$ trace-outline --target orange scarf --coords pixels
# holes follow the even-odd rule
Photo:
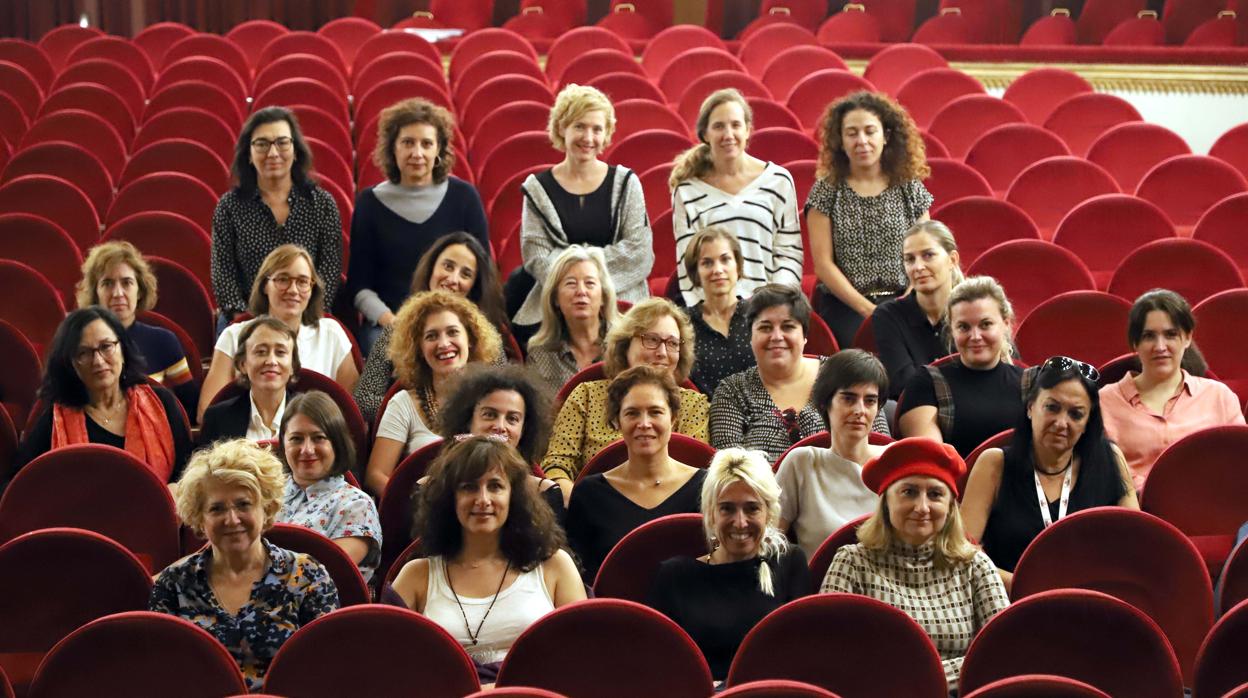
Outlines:
[[[137,384],[126,391],[128,406],[124,449],[145,463],[163,482],[167,482],[172,474],[174,461],[174,448],[172,432],[162,403],[152,388],[145,384]],[[52,449],[69,445],[89,443],[84,409],[53,404]]]

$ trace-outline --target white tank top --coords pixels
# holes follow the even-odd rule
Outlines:
[[[540,564],[530,571],[521,574],[508,586],[499,593],[496,602],[493,596],[476,598],[458,595],[458,603],[448,584],[444,561],[440,556],[428,557],[429,571],[424,614],[450,633],[474,660],[480,663],[501,662],[517,637],[531,624],[554,608]],[[464,619],[475,634],[492,601],[494,605],[481,626],[477,644],[473,645]]]

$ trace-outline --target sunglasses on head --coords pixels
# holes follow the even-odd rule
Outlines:
[[[1040,372],[1055,371],[1060,373],[1073,371],[1082,377],[1094,383],[1099,380],[1100,374],[1092,365],[1064,356],[1055,356],[1046,360],[1041,367]]]

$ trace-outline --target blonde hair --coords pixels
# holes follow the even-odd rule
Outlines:
[[[698,272],[698,265],[700,260],[702,246],[710,242],[721,239],[727,242],[736,261],[738,277],[743,274],[744,268],[743,254],[738,238],[727,228],[719,226],[711,226],[698,231],[687,246],[682,261],[693,288],[701,287],[701,282]]]
[[[153,309],[157,301],[157,278],[142,255],[134,245],[127,241],[110,241],[91,247],[81,268],[82,277],[75,286],[75,300],[79,308],[104,304],[98,296],[97,287],[100,279],[115,265],[123,263],[129,266],[134,270],[138,287],[138,297],[135,309],[136,313]]]
[[[308,264],[312,281],[312,286],[307,304],[301,316],[301,324],[311,326],[316,324],[324,315],[325,284],[317,269],[309,252],[301,246],[292,243],[279,246],[267,255],[255,277],[248,303],[248,310],[255,316],[270,314],[269,300],[266,289],[268,277],[301,258]]]
[[[937,568],[944,569],[963,563],[967,563],[975,556],[977,549],[967,538],[960,515],[960,509],[954,493],[950,489],[949,496],[949,507],[944,526],[936,534],[934,540],[934,563]],[[899,538],[891,522],[888,509],[887,490],[879,498],[877,509],[857,530],[857,539],[866,549],[878,552],[888,551]],[[890,485],[889,490],[900,485],[901,480]]]
[[[605,131],[602,145],[604,149],[609,145],[616,126],[616,118],[613,106],[608,97],[601,91],[593,87],[569,83],[559,92],[551,109],[548,122],[548,134],[554,148],[559,151],[565,151],[563,132],[578,119],[593,111],[603,111],[605,118]]]
[[[950,277],[952,289],[965,280],[965,276],[960,266],[960,260],[954,263],[951,256],[959,250],[954,234],[947,225],[942,222],[934,220],[916,222],[903,236],[903,241],[919,234],[925,234],[931,237],[951,258],[952,267]]]
[[[699,143],[675,158],[674,165],[669,181],[669,188],[673,189],[681,183],[690,179],[701,177],[713,169],[710,146],[706,141],[706,132],[709,127],[711,113],[722,104],[733,102],[741,106],[748,131],[752,131],[753,123],[753,115],[752,110],[743,95],[736,88],[724,88],[711,93],[702,103],[696,123],[696,133]]]
[[[771,570],[767,560],[777,560],[788,548],[787,537],[779,530],[780,506],[779,498],[781,490],[763,452],[734,448],[719,450],[710,463],[701,493],[701,511],[709,549],[713,551],[717,545],[713,521],[720,496],[727,487],[738,482],[744,483],[762,500],[766,508],[766,521],[758,555],[765,561],[759,565],[759,589],[768,596],[775,596]]]
[[[421,338],[427,318],[435,312],[449,311],[455,314],[463,324],[469,340],[469,363],[493,363],[502,352],[500,334],[472,301],[449,292],[438,290],[413,294],[401,307],[394,322],[388,352],[398,380],[407,388],[431,388],[433,378],[431,369],[425,362],[420,348]]]
[[[610,379],[629,367],[628,352],[632,339],[647,330],[663,317],[672,317],[676,322],[682,344],[673,376],[676,383],[681,383],[689,376],[694,360],[694,336],[692,326],[687,316],[677,308],[671,300],[663,297],[651,297],[636,304],[610,327],[606,336],[604,354],[604,373]]]
[[[945,315],[949,320],[950,325],[949,329],[952,334],[952,310],[956,304],[976,301],[987,298],[996,302],[1004,324],[1006,333],[1000,352],[1000,360],[1009,364],[1013,364],[1013,325],[1015,317],[1014,312],[1002,286],[995,278],[988,276],[974,276],[966,278],[954,287],[946,304]]]
[[[235,439],[218,442],[208,449],[199,451],[192,457],[179,481],[176,498],[176,511],[183,522],[202,537],[208,486],[216,484],[244,487],[255,497],[264,514],[263,530],[270,530],[282,505],[287,477],[278,458],[267,449],[247,439]]]
[[[581,262],[589,262],[595,266],[599,275],[602,303],[599,315],[599,340],[605,336],[609,328],[615,324],[619,315],[617,307],[615,287],[606,266],[605,257],[601,248],[572,243],[561,252],[550,267],[544,280],[540,293],[542,320],[538,330],[528,343],[529,348],[539,347],[558,349],[571,338],[566,321],[558,305],[558,290],[562,280],[572,266]]]

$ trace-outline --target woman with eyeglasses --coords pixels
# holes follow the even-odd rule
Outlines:
[[[1026,546],[1049,525],[1071,513],[1092,507],[1116,505],[1132,509],[1139,508],[1127,463],[1120,449],[1106,436],[1097,385],[1099,374],[1091,365],[1058,355],[1042,364],[1029,388],[1024,415],[1015,427],[1009,446],[986,450],[973,465],[961,505],[967,535],[979,541],[998,568],[1008,588],[1012,580],[1012,572]]]
[[[307,250],[313,267],[326,284],[322,289],[325,307],[332,307],[342,269],[342,231],[339,211],[332,195],[315,184],[311,153],[294,114],[284,107],[269,107],[255,111],[243,126],[233,154],[232,170],[235,186],[219,200],[212,221],[212,291],[221,316],[222,326],[238,319],[248,309],[247,292],[252,288],[264,260],[276,247],[293,242]]]
[[[342,327],[336,320],[324,316],[325,283],[316,270],[309,252],[293,243],[277,247],[266,257],[252,286],[248,309],[253,316],[270,315],[283,322],[297,334],[300,361],[303,368],[331,377],[347,391],[352,391],[359,376],[352,353],[351,341]],[[209,371],[205,377],[200,399],[199,413],[200,419],[215,396],[235,375],[234,359],[243,325],[236,323],[225,328],[218,338]],[[270,426],[275,437],[280,414]]]
[[[771,464],[799,440],[826,430],[823,411],[811,402],[811,393],[819,371],[821,359],[803,355],[812,308],[800,290],[787,285],[767,284],[757,289],[749,300],[746,311],[751,331],[751,345],[756,365],[726,378],[719,385],[713,399],[710,412],[711,443],[716,449],[737,448],[763,451]],[[871,428],[887,434],[887,424],[878,418]]]
[[[39,398],[45,408],[18,447],[9,477],[37,456],[54,449],[76,444],[93,443],[122,448],[145,463],[163,482],[176,482],[190,453],[190,435],[176,397],[165,388],[148,382],[140,353],[115,314],[97,305],[71,311],[59,327],[48,350]]]
[[[570,494],[576,477],[585,464],[603,448],[622,437],[620,430],[610,422],[607,410],[608,387],[612,379],[628,368],[647,365],[663,370],[678,384],[687,378],[694,361],[693,332],[688,319],[669,299],[650,298],[635,305],[611,327],[607,334],[604,367],[606,379],[583,382],[575,387],[567,397],[557,415],[546,455],[541,465],[547,475],[558,483],[566,499]],[[673,426],[674,431],[705,441],[707,437],[707,397],[694,389],[680,387],[678,416]]]

